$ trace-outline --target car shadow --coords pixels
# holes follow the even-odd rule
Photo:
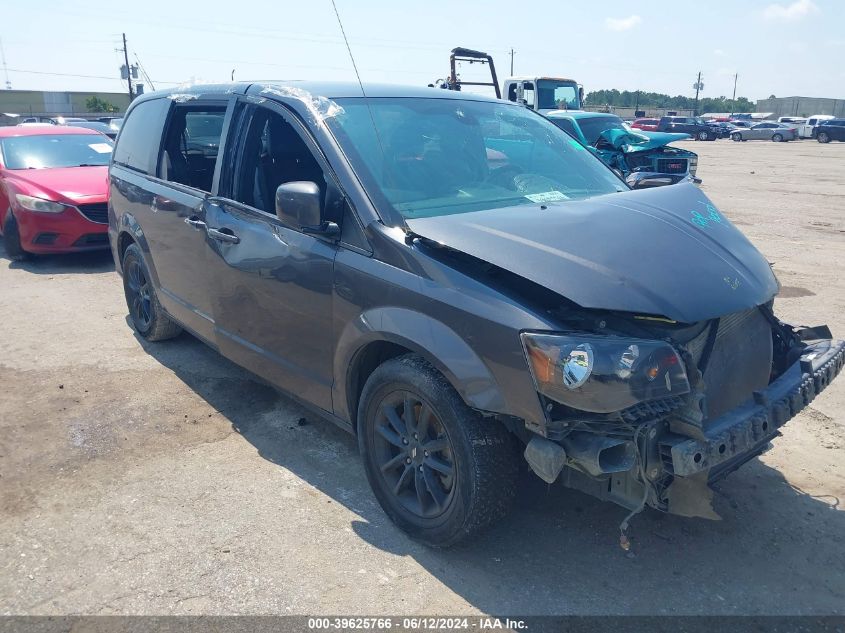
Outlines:
[[[54,255],[31,255],[23,261],[11,261],[0,239],[0,260],[6,263],[10,269],[20,269],[36,274],[55,275],[53,274],[100,273],[114,271],[115,267],[113,258],[109,249]]]
[[[399,557],[409,556],[437,579],[480,611],[499,615],[588,614],[842,614],[845,588],[840,571],[845,567],[845,515],[838,497],[816,498],[790,485],[781,473],[756,458],[718,486],[715,505],[723,520],[711,521],[670,516],[648,509],[633,519],[628,533],[633,543],[629,553],[619,547],[619,525],[628,511],[558,485],[549,486],[526,471],[520,482],[515,507],[506,519],[467,544],[446,550],[430,549],[408,538],[387,519],[370,491],[352,436],[296,404],[188,334],[166,343],[153,344],[138,338],[144,349],[229,420],[232,426],[265,459],[285,469],[358,515],[350,527],[362,541]]]

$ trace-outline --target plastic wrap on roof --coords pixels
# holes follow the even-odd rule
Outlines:
[[[262,94],[270,94],[281,97],[297,99],[303,103],[314,117],[316,121],[322,121],[327,118],[333,117],[343,113],[344,111],[342,107],[334,101],[323,96],[315,95],[301,88],[284,86],[277,87],[267,87],[262,90]]]

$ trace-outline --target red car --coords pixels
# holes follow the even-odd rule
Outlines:
[[[659,119],[649,118],[641,118],[633,121],[631,125],[632,128],[640,129],[646,131],[657,131]]]
[[[7,255],[12,259],[22,259],[29,254],[63,253],[108,248],[108,170],[113,144],[108,137],[87,129],[62,126],[22,127],[0,127],[0,227]]]

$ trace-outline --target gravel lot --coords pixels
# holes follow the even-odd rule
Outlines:
[[[632,523],[633,554],[618,548],[618,527],[625,510],[526,476],[512,516],[469,546],[434,552],[407,539],[383,515],[368,487],[352,437],[307,413],[189,336],[153,346],[139,340],[127,324],[122,289],[108,254],[43,258],[24,264],[12,263],[0,252],[0,613],[15,614],[548,614],[735,614],[845,614],[845,376],[788,425],[772,450],[720,484],[716,504],[724,519],[717,523],[645,512]],[[784,320],[811,325],[827,323],[839,338],[845,335],[845,144],[733,142],[684,143],[700,154],[703,189],[774,263],[783,290],[775,309]]]

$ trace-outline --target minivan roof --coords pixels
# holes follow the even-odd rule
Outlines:
[[[342,82],[278,81],[266,81],[214,84],[194,84],[146,93],[134,101],[137,102],[167,96],[173,98],[183,95],[187,96],[209,96],[217,94],[268,94],[283,97],[293,97],[304,96],[301,90],[316,96],[332,99],[363,96],[361,86],[354,82]],[[408,86],[389,84],[372,84],[364,83],[364,90],[367,97],[377,98],[382,97],[408,97],[452,99],[482,101],[501,101],[488,96],[472,93],[418,86]],[[284,94],[287,90],[291,90],[291,94]]]

